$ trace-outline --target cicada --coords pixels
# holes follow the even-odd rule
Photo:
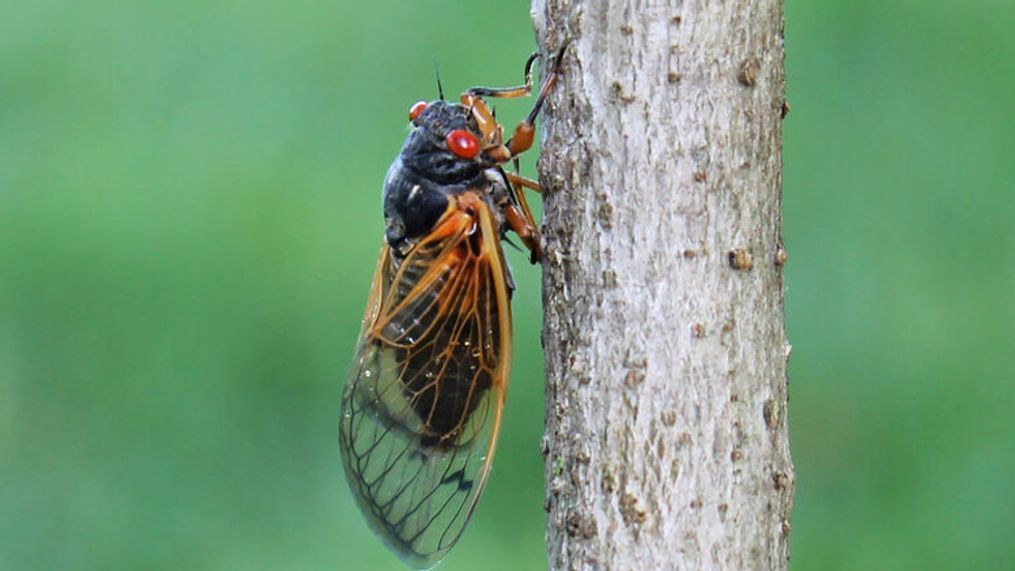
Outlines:
[[[484,98],[511,98],[530,95],[535,54],[526,61],[524,85],[504,88],[474,87],[464,92],[456,104],[443,99],[415,103],[410,109],[411,130],[383,183],[383,202],[386,230],[351,370],[341,402],[339,440],[347,480],[359,506],[375,533],[409,565],[425,569],[438,563],[459,539],[481,496],[493,460],[509,376],[512,347],[511,295],[514,286],[500,241],[513,231],[538,262],[541,253],[539,233],[522,189],[540,190],[537,184],[502,168],[532,146],[535,120],[558,75],[563,48],[557,52],[531,110],[508,140]]]

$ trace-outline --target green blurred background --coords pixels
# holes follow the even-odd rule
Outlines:
[[[380,183],[406,132],[407,104],[435,96],[432,65],[436,59],[452,94],[473,83],[512,84],[534,43],[526,0],[501,2],[135,1],[2,0],[0,24],[0,569],[401,569],[362,522],[342,479],[336,443],[337,404],[381,239]],[[793,569],[1012,568],[1015,521],[1015,329],[1015,3],[991,0],[950,3],[911,0],[840,2],[789,0],[787,29],[790,114],[785,124],[785,237],[792,259],[787,269],[787,318],[794,349],[791,371],[793,453],[798,472],[792,563]],[[515,370],[499,455],[485,500],[443,569],[544,569],[539,271],[511,252],[517,279]],[[502,120],[515,122],[529,104],[499,104]]]

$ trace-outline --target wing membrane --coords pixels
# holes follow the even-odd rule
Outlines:
[[[493,455],[502,411],[510,361],[511,326],[505,266],[497,229],[487,203],[472,192],[456,197],[433,231],[399,261],[386,245],[381,254],[354,362],[342,401],[340,440],[346,473],[360,506],[376,533],[407,562],[422,568],[436,564],[456,542],[473,511],[484,486]]]

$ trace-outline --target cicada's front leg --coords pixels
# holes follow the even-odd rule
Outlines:
[[[534,124],[547,95],[557,80],[563,54],[567,44],[558,49],[552,68],[542,86],[533,107],[527,117],[515,127],[513,135],[506,143],[502,143],[501,129],[482,97],[510,98],[526,96],[531,93],[531,67],[538,54],[531,55],[525,66],[525,85],[506,88],[493,88],[477,87],[469,89],[462,97],[462,104],[470,107],[481,131],[491,147],[485,150],[487,157],[500,164],[505,163],[531,148],[534,141],[535,129]]]
[[[509,159],[500,160],[508,154],[503,144],[503,132],[492,112],[486,104],[482,97],[513,98],[528,96],[531,92],[531,68],[538,55],[534,53],[527,59],[524,70],[524,85],[503,88],[473,87],[461,95],[461,103],[470,109],[485,142],[488,146],[488,154],[499,164]]]

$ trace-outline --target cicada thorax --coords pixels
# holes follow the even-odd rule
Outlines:
[[[389,244],[399,253],[405,253],[404,240],[412,241],[430,232],[448,207],[450,198],[468,191],[487,192],[490,182],[484,171],[497,165],[484,163],[482,157],[464,158],[453,151],[450,140],[453,133],[474,138],[471,134],[477,128],[475,120],[468,108],[461,105],[438,101],[427,105],[416,117],[413,128],[388,171],[383,190],[386,236]]]

